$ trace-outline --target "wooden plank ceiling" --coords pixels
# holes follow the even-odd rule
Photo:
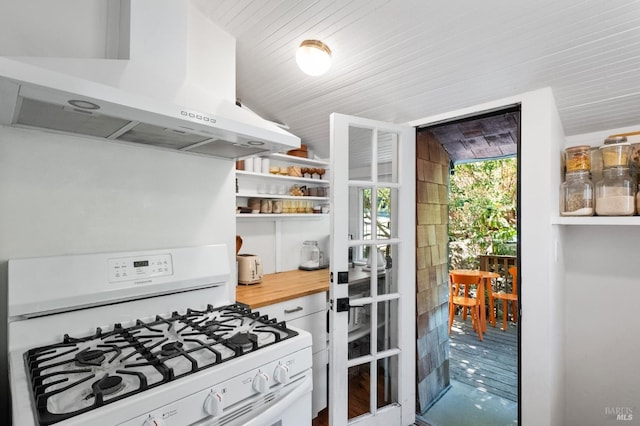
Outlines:
[[[398,123],[403,123],[548,86],[552,87],[566,135],[571,135],[640,124],[640,2],[632,0],[541,0],[533,2],[500,0],[431,1],[417,0],[302,0],[193,0],[197,8],[237,39],[237,95],[242,104],[268,119],[285,124],[320,156],[328,157],[329,113],[337,112]],[[301,41],[309,38],[323,40],[333,50],[333,65],[327,74],[319,77],[306,76],[295,65],[295,49]],[[499,132],[495,144],[505,147],[507,131]]]

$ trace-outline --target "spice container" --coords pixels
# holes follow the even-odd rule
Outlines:
[[[594,212],[594,188],[593,184],[589,178],[589,171],[581,170],[579,171],[567,172],[565,182],[561,183],[560,198],[560,212],[561,216],[591,216]]]
[[[612,167],[626,167],[628,164],[630,145],[629,143],[620,143],[614,144],[604,145],[600,147],[601,152],[603,161],[603,167],[606,169]]]
[[[258,213],[260,212],[261,202],[259,198],[249,198],[248,201],[248,207],[251,211],[251,213]]]
[[[613,167],[603,170],[603,178],[596,183],[596,202],[595,204],[596,214],[602,216],[629,216],[634,214],[635,210],[635,205],[636,185],[632,183],[628,167]]]
[[[566,171],[569,172],[583,170],[590,171],[590,146],[586,145],[581,145],[568,148],[565,151],[565,163]]]
[[[260,202],[260,213],[264,213],[267,214],[272,213],[272,200],[268,199],[262,199]]]

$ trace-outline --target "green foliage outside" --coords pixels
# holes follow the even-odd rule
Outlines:
[[[478,267],[478,256],[484,254],[507,255],[516,255],[515,243],[517,239],[517,165],[516,158],[469,163],[454,166],[454,171],[450,178],[449,213],[449,255],[450,267],[454,269],[474,269]]]
[[[373,238],[386,239],[391,238],[391,223],[389,219],[391,211],[391,193],[390,188],[378,188],[377,195],[377,213],[376,234]],[[372,238],[371,221],[372,219],[372,210],[371,189],[363,189],[363,202],[364,228],[363,238]],[[385,255],[390,255],[390,245],[385,245],[384,248]],[[364,257],[368,256],[368,247],[365,247]]]

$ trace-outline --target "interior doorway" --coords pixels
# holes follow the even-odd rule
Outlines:
[[[418,210],[436,211],[433,205],[442,202],[444,192],[446,196],[446,218],[440,203],[441,217],[432,214],[425,218],[418,213],[417,235],[418,279],[417,297],[418,313],[418,414],[433,412],[453,398],[452,409],[444,410],[446,419],[438,418],[436,423],[443,426],[465,424],[455,417],[457,412],[460,417],[478,413],[473,411],[491,412],[494,402],[496,407],[508,407],[508,424],[518,423],[520,416],[520,328],[515,316],[509,317],[507,332],[489,325],[483,342],[478,342],[478,337],[471,328],[471,320],[454,322],[451,337],[448,333],[448,272],[453,266],[460,267],[460,262],[452,265],[452,251],[449,246],[450,216],[461,205],[449,205],[450,176],[456,165],[507,158],[516,163],[515,216],[516,236],[520,235],[517,214],[520,210],[520,104],[433,124],[417,129],[418,175]],[[468,253],[469,258],[496,254],[495,245],[491,242],[483,246],[486,252]],[[519,266],[520,238],[508,242],[513,249],[513,264]],[[470,399],[471,411],[461,410],[461,393]],[[505,267],[499,272],[505,276],[493,282],[499,285],[510,279]],[[515,370],[511,378],[499,377],[505,368]],[[462,263],[466,267],[476,269],[480,267],[479,260],[475,263]],[[419,260],[426,252],[431,256],[427,262]],[[481,417],[475,415],[473,424],[482,424]],[[495,419],[487,418],[485,424],[497,424]],[[420,240],[421,233],[426,233],[426,246],[424,241]],[[425,189],[426,199],[421,197],[421,187]],[[490,315],[487,302],[485,306],[487,319]],[[495,380],[506,382],[493,387]],[[442,177],[438,177],[439,166],[442,170]],[[437,203],[432,202],[434,195],[438,197]],[[518,314],[521,301],[519,297],[517,308]],[[503,319],[501,309],[497,317]],[[507,393],[499,392],[502,386]],[[493,208],[489,202],[485,208]],[[426,264],[425,271],[419,269]],[[470,378],[466,382],[460,378]]]

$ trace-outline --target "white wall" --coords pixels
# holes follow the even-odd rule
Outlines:
[[[634,225],[612,226],[558,225],[563,237],[563,254],[566,260],[564,287],[566,301],[564,313],[565,333],[565,350],[564,369],[566,376],[565,394],[566,398],[565,419],[568,426],[589,425],[640,424],[640,387],[637,382],[640,375],[640,341],[637,337],[638,312],[637,299],[639,279],[638,266],[638,243],[640,239],[640,226]],[[608,135],[638,130],[640,125],[631,128],[605,130],[600,132],[567,137],[566,146],[583,145],[600,146]],[[632,420],[620,421],[606,409],[631,408]]]
[[[206,157],[138,146],[0,126],[0,185],[2,204],[0,208],[0,258],[121,250],[132,250],[173,246],[233,242],[235,221],[232,206],[234,186],[232,162]]]
[[[93,58],[101,58],[105,57],[107,39],[106,20],[108,1],[98,0],[61,0],[53,2],[46,0],[23,0],[19,1],[1,0],[0,27],[0,56],[27,56]]]
[[[520,152],[521,198],[520,225],[522,301],[521,336],[521,404],[522,422],[527,425],[564,425],[564,393],[563,298],[562,286],[559,280],[560,257],[556,263],[553,246],[558,239],[557,231],[551,224],[551,215],[556,213],[552,206],[557,206],[557,193],[559,162],[559,153],[564,142],[564,137],[551,89],[542,89],[532,92],[427,118],[416,120],[408,124],[419,126],[471,115],[515,104],[521,104],[521,143]]]
[[[300,250],[305,240],[318,240],[320,250],[324,252],[327,261],[329,254],[329,235],[330,231],[329,216],[317,216],[303,219],[291,218],[278,219],[278,221],[258,218],[252,219],[240,219],[237,223],[237,232],[243,239],[243,246],[240,253],[251,254],[258,254],[262,260],[264,273],[272,273],[298,269],[299,264]]]

